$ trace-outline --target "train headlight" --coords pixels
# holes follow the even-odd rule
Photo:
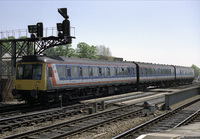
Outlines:
[[[35,87],[38,89],[38,85],[36,83]]]
[[[18,83],[17,88],[20,88],[20,84],[19,85]]]

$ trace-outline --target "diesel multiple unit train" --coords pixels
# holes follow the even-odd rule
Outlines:
[[[146,63],[134,62],[118,61],[102,60],[92,59],[78,58],[62,57],[38,55],[32,56],[25,56],[17,62],[14,83],[14,88],[12,94],[20,100],[25,100],[28,102],[37,102],[58,101],[61,95],[63,100],[67,100],[77,98],[82,98],[90,96],[93,96],[113,94],[129,92],[138,89],[144,89],[149,86],[170,86],[173,84],[185,84],[192,83],[194,76],[194,70],[189,67],[185,67],[169,65],[165,65]]]

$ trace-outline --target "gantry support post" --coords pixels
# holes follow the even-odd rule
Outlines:
[[[10,76],[14,77],[16,65],[16,41],[12,41],[11,43],[12,51],[11,64],[12,62],[11,67],[12,65],[11,69],[11,73],[12,75]]]
[[[0,43],[0,80],[2,77],[2,48],[3,46],[1,42]]]

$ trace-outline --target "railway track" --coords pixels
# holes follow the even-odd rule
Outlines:
[[[54,119],[58,119],[65,118],[69,115],[73,115],[73,113],[75,113],[80,112],[83,108],[78,109],[77,111],[73,110],[75,108],[72,108],[70,112],[69,108],[66,113],[66,110],[62,110],[58,109],[58,111],[50,111],[52,110],[42,112],[38,112],[22,115],[8,118],[4,118],[0,119],[0,130],[2,133],[6,131],[11,131],[16,128],[18,127],[29,126],[39,124],[43,122],[50,121],[54,121]],[[149,96],[154,94],[156,93],[151,93],[149,94],[144,94],[137,96],[137,95],[134,97],[132,98],[140,98],[145,96]],[[88,107],[85,107],[85,109],[88,109],[91,104],[87,104]],[[120,116],[116,118],[120,118],[122,116]],[[106,124],[106,121],[103,122],[103,123],[105,122]],[[129,113],[132,114],[132,113],[133,112]],[[126,113],[125,116],[127,116]],[[107,121],[108,123],[109,121],[109,120]],[[67,134],[70,135],[70,133]],[[117,115],[119,114],[114,114]],[[83,128],[82,130],[84,131]],[[107,105],[106,107],[108,107]],[[141,107],[140,108],[141,110]]]
[[[82,110],[88,109],[88,105],[78,104],[77,105],[69,106],[61,108],[57,108],[53,109],[40,111],[38,112],[34,112],[26,114],[23,114],[15,116],[3,118],[0,119],[0,132],[2,133],[6,131],[11,131],[16,128],[25,126],[29,126],[33,124],[37,124],[48,121],[53,121],[56,119],[58,119],[73,115],[78,113]]]
[[[17,115],[33,112],[46,110],[49,109],[57,108],[61,106],[62,105],[58,103],[54,104],[49,103],[49,105],[46,105],[44,106],[38,103],[35,104],[30,106],[30,105],[24,103],[22,104],[14,104],[9,106],[5,106],[4,108],[4,106],[0,107],[0,119],[5,118],[12,117],[14,115],[16,116]],[[74,105],[79,104],[79,101],[76,100],[72,102],[63,103],[62,106],[70,108],[69,107],[70,105]]]
[[[60,108],[49,110],[43,110],[46,108],[39,106],[38,108],[34,108],[26,107],[19,108],[22,110],[18,110],[9,112],[1,113],[0,116],[0,132],[2,133],[6,131],[11,131],[16,128],[21,127],[29,126],[42,123],[43,122],[49,121],[53,121],[55,119],[63,118],[68,116],[69,115],[77,114],[79,112],[84,109],[88,110],[91,105],[92,104],[76,104],[78,105],[63,107],[61,110]],[[133,99],[140,98],[140,97],[153,95],[155,93],[150,93],[148,94],[143,94],[132,96],[130,97]],[[101,109],[101,108],[98,104],[97,106],[98,110]],[[127,97],[126,97],[126,99],[131,99]],[[105,107],[110,107],[106,104],[107,106]],[[16,109],[18,108],[17,106]]]
[[[95,128],[114,121],[118,121],[117,120],[129,117],[134,117],[138,116],[142,114],[142,109],[141,107],[137,107],[134,105],[127,105],[129,106],[125,106],[111,110],[106,111],[94,114],[88,115],[83,117],[68,121],[55,124],[42,128],[30,131],[29,131],[15,135],[4,137],[5,139],[22,138],[30,138],[34,139],[39,138],[47,138],[49,139],[60,138],[84,132],[84,131],[88,131]]]
[[[18,111],[24,109],[28,107],[26,104],[15,104],[17,105],[12,104],[14,105],[5,106],[1,106],[0,109],[0,115],[4,115],[2,114],[13,111],[17,111],[18,109]]]
[[[168,129],[175,128],[188,123],[190,122],[199,116],[200,101],[199,100],[192,101],[175,109],[170,111],[155,118],[146,122],[131,129],[123,133],[112,138],[113,139],[131,139],[136,138],[141,135],[143,134],[152,133],[163,131]],[[199,117],[197,120],[200,119]]]

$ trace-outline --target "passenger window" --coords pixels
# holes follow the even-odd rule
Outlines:
[[[105,69],[104,67],[103,67],[101,68],[102,72],[102,76],[106,76],[105,72],[106,74]]]
[[[147,69],[145,69],[147,68],[143,69],[143,75],[147,75]]]
[[[98,68],[97,67],[93,67],[93,77],[97,77],[98,75]]]
[[[61,78],[66,77],[66,67],[64,66],[58,66],[58,72],[59,78]]]
[[[140,75],[143,75],[143,70],[144,69],[140,68]]]
[[[116,68],[116,75],[120,75],[120,68]]]
[[[115,70],[114,66],[113,68],[112,66],[110,69],[110,74],[111,76],[115,76],[116,75]]]
[[[129,75],[128,70],[128,68],[124,68],[124,75]]]
[[[110,76],[110,68],[107,68],[107,73],[108,75],[106,76]]]
[[[118,68],[115,68],[115,71],[114,76],[115,76],[119,75],[117,74],[118,70]]]
[[[103,69],[99,68],[99,76],[102,76],[102,70]]]
[[[52,77],[52,67],[48,67],[48,77]]]
[[[153,69],[153,75],[156,75],[156,71],[157,70]]]
[[[119,68],[121,69],[120,74],[120,75],[124,75],[124,68]]]
[[[82,67],[79,67],[79,77],[82,77]]]
[[[23,77],[23,71],[24,65],[18,65],[17,68],[17,77],[15,78],[19,79],[22,79]]]
[[[71,67],[71,71],[72,77],[78,77],[78,67]]]
[[[171,74],[174,74],[174,70],[172,68],[171,70]]]
[[[92,77],[92,69],[93,68],[89,67],[89,76]]]
[[[136,69],[132,68],[132,75],[135,75],[135,70]]]
[[[71,71],[70,67],[67,67],[67,77],[70,78],[71,76]]]
[[[83,77],[89,77],[89,68],[87,67],[82,67]]]
[[[148,75],[151,75],[151,69],[150,68],[146,71],[148,71]]]

